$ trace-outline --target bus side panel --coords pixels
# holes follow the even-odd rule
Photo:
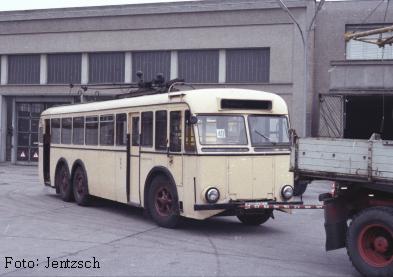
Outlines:
[[[123,203],[127,203],[127,187],[126,180],[127,160],[127,156],[126,158],[127,153],[121,152],[115,152],[114,155],[115,163],[114,161],[113,167],[115,170],[115,175],[113,180],[115,180],[115,187],[116,201]]]
[[[50,166],[51,170],[51,185],[54,186],[54,179],[56,166],[61,157],[67,161],[70,172],[76,160],[81,160],[85,168],[88,181],[89,194],[100,197],[112,200],[116,200],[116,197],[114,185],[115,176],[114,167],[114,153],[109,151],[75,149],[59,148],[51,147],[51,162]]]
[[[142,150],[140,156],[140,188],[141,202],[143,207],[146,207],[144,200],[145,186],[148,175],[153,168],[156,167],[163,167],[169,170],[168,167],[168,159],[167,155],[163,154],[145,153],[144,154]],[[131,183],[131,193],[136,192],[135,185]],[[131,195],[131,201],[135,201],[132,199],[134,199],[133,195]],[[132,164],[131,166],[131,173],[132,171]]]
[[[115,201],[117,200],[115,186],[116,179],[115,176],[115,152],[109,151],[84,151],[89,155],[83,154],[89,157],[84,157],[85,165],[88,176],[89,188],[89,193],[91,187],[92,193],[94,190],[94,195],[107,199]]]

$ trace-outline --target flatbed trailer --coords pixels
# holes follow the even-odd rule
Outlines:
[[[355,268],[362,274],[366,276],[393,276],[393,141],[386,141],[378,139],[378,135],[373,135],[370,140],[323,138],[294,138],[291,154],[291,169],[295,174],[296,182],[310,182],[314,180],[327,180],[332,181],[332,191],[319,195],[319,199],[324,205],[326,240],[326,250],[328,251],[346,247],[350,259]]]

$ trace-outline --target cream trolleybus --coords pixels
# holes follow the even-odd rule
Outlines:
[[[166,227],[175,227],[181,217],[204,219],[217,215],[236,215],[243,224],[260,225],[273,216],[273,208],[294,204],[291,200],[293,192],[293,175],[290,171],[290,143],[288,135],[289,126],[287,105],[280,96],[268,92],[238,89],[200,89],[135,97],[99,102],[72,105],[51,108],[43,112],[40,120],[39,175],[42,183],[55,189],[64,201],[75,201],[80,205],[88,205],[91,196],[103,198],[145,208],[157,224]]]

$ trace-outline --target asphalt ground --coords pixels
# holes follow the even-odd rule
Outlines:
[[[0,276],[359,276],[351,264],[344,249],[328,252],[324,250],[325,239],[322,210],[297,210],[290,214],[275,211],[275,218],[258,227],[243,226],[235,217],[216,217],[204,221],[186,220],[179,229],[172,230],[159,227],[146,217],[143,210],[101,199],[95,199],[91,207],[82,207],[61,201],[52,189],[48,189],[38,182],[37,167],[0,164]],[[312,183],[304,195],[305,203],[317,203],[318,194],[330,190],[329,183]],[[91,268],[59,268],[79,265]]]

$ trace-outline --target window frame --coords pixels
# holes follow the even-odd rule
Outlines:
[[[127,113],[116,113],[115,116],[115,139],[115,146],[126,146],[127,144],[127,135],[128,127]],[[122,131],[123,129],[124,133],[122,137],[125,140],[121,142],[123,143],[119,143],[119,138],[121,134],[119,134],[118,130],[121,130],[117,127],[119,127],[119,122],[122,124],[124,124],[124,126],[122,126]],[[120,121],[119,120],[120,117],[123,117],[124,115],[124,120]],[[125,126],[125,130],[124,128]]]
[[[90,115],[85,117],[85,145],[88,146],[98,146],[99,144],[99,116],[97,115]],[[91,124],[95,124],[98,126],[94,129],[97,130],[97,139],[96,143],[88,143],[88,138],[87,134],[88,130],[89,130],[88,125],[93,125]],[[93,118],[97,119],[95,121],[91,120],[91,121],[87,119],[93,119]]]
[[[139,116],[132,116],[131,123],[132,124],[131,129],[131,146],[134,147],[140,147],[140,139],[141,135],[140,126],[141,123],[140,122],[141,115],[137,115]],[[138,132],[136,133],[136,135],[134,131]]]
[[[181,153],[183,150],[184,131],[183,128],[183,110],[172,110],[170,111],[169,112],[169,152],[174,153]],[[177,127],[180,127],[180,131],[176,132],[181,135],[180,136],[180,140],[177,144],[173,144],[174,142],[174,138],[173,140],[174,135],[172,132],[172,114],[180,114],[180,116]]]
[[[76,116],[72,118],[72,144],[75,145],[85,145],[85,116]],[[82,130],[83,138],[83,142],[81,143],[76,143],[75,134],[76,134],[75,129],[75,120],[77,119],[83,119],[83,124],[82,122],[83,127]],[[77,129],[79,129],[78,127]]]
[[[72,142],[73,133],[72,135],[73,130],[72,121],[72,117],[64,117],[62,118],[61,119],[61,131],[60,140],[60,144],[71,144]],[[69,127],[70,132],[68,137],[65,137],[65,132],[63,132],[64,127],[64,123],[65,121],[69,121]],[[67,138],[67,141],[62,141],[66,139],[64,138]]]
[[[144,111],[146,112],[141,112],[140,119],[141,130],[140,133],[141,133],[140,144],[141,147],[149,148],[153,148],[154,144],[154,112],[152,111]],[[152,126],[149,126],[150,133],[147,133],[148,136],[149,134],[148,140],[146,143],[145,140],[146,138],[144,134],[146,121],[145,123],[144,120],[144,115],[149,115],[147,114],[151,114],[151,118],[150,125]],[[149,118],[145,119],[148,120],[148,119]]]
[[[168,146],[168,116],[168,110],[156,110],[155,113],[154,127],[155,131],[154,142],[155,150],[158,151],[166,151]],[[160,116],[160,112],[162,115],[166,115],[161,118],[159,118]],[[161,126],[157,123],[162,123],[162,126]],[[160,129],[158,128],[161,127]]]
[[[259,114],[251,114],[247,116],[248,134],[250,138],[250,143],[252,147],[258,148],[267,147],[269,148],[273,146],[283,146],[288,147],[290,146],[289,129],[290,129],[288,117],[284,115],[279,115]],[[251,128],[250,119],[257,117],[276,118],[281,118],[285,119],[286,127],[288,133],[287,134],[288,142],[276,142],[274,141],[269,143],[269,141],[267,138],[267,143],[259,144],[254,144],[253,139],[253,135],[251,131]]]
[[[102,146],[114,146],[115,144],[115,121],[114,114],[101,114],[99,117],[99,145]],[[111,135],[110,132],[109,133],[105,135],[103,132],[104,127],[105,127],[109,126],[108,131],[111,131]],[[108,141],[104,141],[104,139],[108,139]]]
[[[191,111],[189,110],[185,110],[184,113],[184,152],[189,153],[193,153],[197,152],[197,141],[195,133],[194,124],[189,123],[190,118],[192,115]],[[194,140],[193,145],[194,146],[191,146],[191,143],[187,141],[190,140],[192,140],[192,136]],[[188,129],[190,133],[190,134],[189,138],[188,136]]]
[[[270,71],[271,69],[271,47],[253,47],[251,48],[231,48],[224,50],[226,51],[225,60],[226,64],[225,69],[225,83],[234,84],[266,84],[270,83],[271,77]],[[254,54],[250,51],[260,51],[266,53],[267,64],[261,62],[262,66],[257,67],[255,68],[260,68],[260,71],[256,72],[256,77],[254,81],[251,77],[247,77],[250,79],[242,79],[243,76],[234,78],[234,76],[240,74],[237,72],[248,71],[243,68],[250,68],[250,65],[243,67],[238,65],[238,56],[242,50],[244,54],[248,51],[249,54]],[[265,58],[263,55],[259,55],[260,59]],[[236,65],[231,66],[232,61]],[[237,55],[235,55],[236,51],[238,52]],[[249,59],[254,61],[256,59]],[[265,75],[261,76],[263,72]],[[234,72],[231,70],[237,70]],[[259,76],[257,73],[261,73]],[[245,60],[244,56],[242,59]],[[233,56],[230,55],[233,54]]]
[[[55,117],[57,118],[50,118],[50,132],[51,136],[50,143],[56,144],[60,144],[61,140],[61,118],[59,117]],[[57,139],[58,140],[54,141],[53,130],[54,121],[58,121],[58,127],[55,129],[58,129]]]
[[[211,116],[220,117],[224,116],[228,117],[241,117],[243,120],[244,127],[245,137],[246,140],[244,144],[208,144],[204,143],[201,141],[202,137],[197,123],[196,126],[197,124],[198,136],[198,140],[200,145],[206,148],[212,146],[240,146],[244,147],[249,146],[248,127],[248,122],[246,121],[245,114],[220,114],[214,113],[216,114],[198,114],[198,117],[203,116]]]

